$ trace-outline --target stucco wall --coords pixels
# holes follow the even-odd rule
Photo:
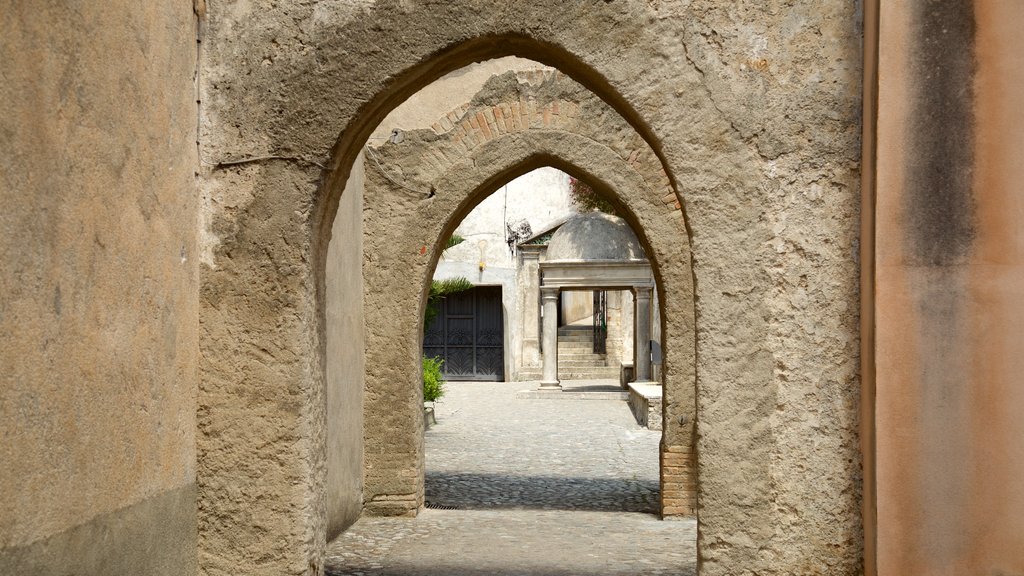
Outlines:
[[[1018,2],[933,3],[881,3],[878,80],[876,251],[876,410],[878,575],[889,576],[908,574],[1024,574],[1024,420],[1019,417],[1024,408],[1024,226],[1020,225],[1024,210],[1021,112],[1024,108],[1024,54],[1018,45],[1024,5]]]
[[[198,288],[196,171],[195,32],[191,3],[144,3],[116,0],[109,2],[5,2],[0,10],[0,150],[0,400],[0,574],[191,574],[196,572],[195,427],[197,375]]]
[[[568,324],[593,318],[593,291],[586,290],[580,291],[572,291],[566,290],[561,293],[560,303],[562,312],[562,318],[563,324]]]
[[[362,260],[363,256],[362,209],[364,177],[364,163],[361,158],[355,165],[341,200],[338,215],[333,224],[326,264],[325,320],[326,327],[327,461],[326,481],[327,537],[331,538],[358,519],[362,506],[363,401],[365,332],[362,293]]]
[[[543,167],[516,178],[501,186],[471,210],[455,231],[467,241],[447,250],[436,270],[441,271],[453,263],[460,262],[477,266],[482,259],[488,268],[514,269],[514,259],[506,241],[505,223],[515,224],[524,220],[528,222],[535,233],[577,212],[570,198],[568,175],[554,168]],[[482,250],[479,244],[482,239],[486,243]]]
[[[387,115],[374,130],[369,139],[370,144],[379,145],[390,136],[394,129],[409,130],[427,128],[437,121],[439,117],[469,102],[491,76],[512,70],[517,71],[551,69],[531,59],[510,56],[473,63],[444,75],[410,96]]]

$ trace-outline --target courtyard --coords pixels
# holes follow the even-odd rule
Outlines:
[[[327,573],[335,576],[368,574],[392,576],[498,574],[695,574],[696,520],[661,520],[657,517],[659,432],[638,427],[625,401],[615,397],[619,389],[615,381],[565,381],[565,391],[545,396],[532,393],[529,382],[449,382],[446,395],[435,405],[437,422],[426,431],[426,508],[415,518],[363,518],[328,545]]]

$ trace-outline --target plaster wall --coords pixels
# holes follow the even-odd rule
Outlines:
[[[569,324],[586,320],[593,318],[593,290],[577,291],[564,290],[561,294],[562,320],[564,324]]]
[[[0,12],[0,100],[5,104],[0,123],[0,373],[0,574],[123,574],[184,575],[196,573],[196,404],[198,348],[198,287],[196,170],[195,23],[191,3],[112,2],[4,2]]]
[[[338,215],[333,224],[326,264],[325,282],[327,435],[326,491],[327,539],[332,538],[357,520],[362,507],[363,439],[363,396],[365,365],[364,357],[365,333],[362,293],[362,261],[363,255],[362,208],[365,162],[361,156],[355,164],[340,203]]]
[[[884,576],[908,574],[1024,574],[1024,518],[1024,442],[1024,389],[1019,384],[1024,368],[1024,210],[1024,164],[1015,160],[1024,144],[1020,120],[1024,102],[1024,55],[1019,48],[1019,31],[1024,19],[1024,5],[1016,2],[982,1],[970,3],[881,3],[878,76],[875,324],[876,390],[877,573]]]
[[[515,260],[506,241],[505,223],[515,224],[525,220],[534,232],[538,232],[556,222],[577,212],[571,200],[568,175],[552,167],[542,167],[514,179],[500,187],[478,204],[457,227],[456,233],[465,238],[465,242],[447,250],[436,268],[440,272],[453,263],[466,263],[475,266],[482,261],[487,268],[515,269]],[[480,241],[485,243],[481,249]]]
[[[692,399],[666,400],[666,426],[683,435],[699,429],[700,549],[702,574],[858,573],[861,567],[860,480],[858,439],[857,226],[859,202],[860,24],[857,4],[840,0],[663,2],[657,1],[494,3],[478,0],[271,2],[210,3],[204,40],[202,149],[209,161],[263,155],[283,156],[203,174],[203,188],[220,190],[226,201],[209,207],[204,230],[214,238],[204,255],[202,295],[204,386],[199,417],[205,432],[200,438],[201,474],[211,487],[236,486],[235,492],[204,491],[204,552],[215,572],[300,573],[320,563],[324,535],[316,487],[321,469],[318,440],[323,394],[319,364],[317,279],[323,230],[329,229],[355,154],[390,109],[433,79],[470,62],[513,53],[559,67],[599,95],[647,142],[670,179],[650,191],[682,205],[687,225],[673,224],[690,236],[695,295],[693,366],[672,360],[679,327],[663,321],[667,379],[692,376],[698,419],[680,419]],[[271,343],[272,359],[249,352]],[[238,518],[260,518],[255,529]],[[665,294],[665,307],[679,303]]]

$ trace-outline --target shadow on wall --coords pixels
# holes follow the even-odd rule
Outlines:
[[[658,513],[659,508],[659,480],[645,480],[550,476],[519,476],[496,474],[428,472],[426,474],[426,500],[429,507],[453,507],[459,509],[526,509]]]

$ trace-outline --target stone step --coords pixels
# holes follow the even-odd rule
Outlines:
[[[577,360],[585,360],[594,359],[603,361],[607,359],[607,354],[598,354],[590,352],[566,352],[560,349],[558,355],[559,361],[568,360],[568,361]]]
[[[584,350],[592,350],[593,344],[591,340],[583,341],[565,341],[559,340],[558,345],[559,349]]]
[[[589,342],[593,342],[593,338],[590,336],[572,336],[558,336],[558,342],[562,343],[573,342],[580,343]]]
[[[607,360],[607,356],[598,354],[588,353],[576,353],[572,354],[561,352],[558,355],[559,361],[601,361],[603,362]]]
[[[564,361],[558,360],[558,367],[559,371],[562,367],[569,368],[606,368],[609,366],[602,360],[571,360],[563,362]]]
[[[560,365],[559,374],[559,380],[580,380],[603,379],[619,379],[619,369],[615,367],[591,368],[562,368]],[[542,375],[542,371],[525,371],[519,373],[519,379],[523,381],[536,381],[541,379]]]

